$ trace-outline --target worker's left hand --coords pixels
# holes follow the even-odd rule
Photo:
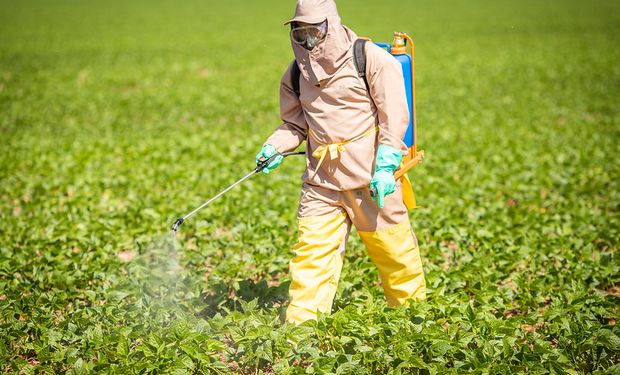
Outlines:
[[[374,174],[369,187],[377,193],[372,197],[373,200],[377,200],[378,207],[383,209],[384,205],[384,197],[390,194],[394,193],[396,187],[396,183],[392,172],[384,170],[378,170]]]
[[[384,197],[394,192],[396,188],[396,183],[393,173],[398,167],[402,159],[402,154],[400,150],[385,144],[380,144],[377,149],[376,164],[375,171],[370,184],[370,189],[375,193],[372,200],[377,200],[379,209],[384,207]]]

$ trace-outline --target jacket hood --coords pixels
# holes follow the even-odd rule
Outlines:
[[[353,43],[358,38],[354,32],[342,24],[334,0],[298,0],[294,19],[288,20],[286,24],[297,21],[311,23],[317,23],[327,20],[328,28],[325,38],[321,41],[310,51],[290,40],[294,54],[302,75],[313,85],[317,85],[321,81],[332,77],[341,66],[350,56],[349,52]]]

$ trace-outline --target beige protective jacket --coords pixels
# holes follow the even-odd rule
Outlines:
[[[369,93],[362,78],[358,76],[353,57],[353,44],[357,37],[355,33],[342,24],[332,0],[305,1],[296,9],[296,18],[309,15],[313,20],[328,19],[328,34],[311,52],[292,42],[294,53],[301,72],[299,98],[293,90],[291,71],[292,63],[282,77],[280,88],[280,114],[283,122],[267,140],[264,144],[272,144],[280,153],[295,150],[305,139],[307,164],[303,179],[306,184],[342,191],[361,188],[369,185],[374,171],[376,150],[379,144],[386,144],[407,153],[406,145],[402,141],[409,122],[409,114],[401,66],[388,52],[372,43],[366,43],[366,70]]]

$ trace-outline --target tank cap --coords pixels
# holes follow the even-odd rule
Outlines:
[[[391,52],[392,55],[406,54],[407,52],[405,41],[405,40],[402,33],[398,32],[394,32],[394,38],[392,43]]]

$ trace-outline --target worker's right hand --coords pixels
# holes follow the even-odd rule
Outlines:
[[[277,153],[276,148],[272,145],[266,144],[256,156],[256,162],[257,164],[262,161],[271,157]],[[272,170],[278,167],[282,162],[284,158],[282,155],[278,155],[264,168],[262,170],[263,173],[268,174]]]

